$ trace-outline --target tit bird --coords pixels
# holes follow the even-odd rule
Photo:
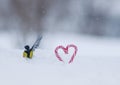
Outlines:
[[[26,58],[32,59],[33,55],[33,53],[35,50],[35,49],[39,47],[39,44],[42,38],[42,36],[38,37],[37,39],[31,48],[30,47],[29,45],[25,45],[24,47],[25,49],[23,53],[23,57]]]

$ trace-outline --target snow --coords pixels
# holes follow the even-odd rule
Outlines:
[[[33,59],[25,59],[22,57],[22,53],[24,49],[18,49],[14,48],[14,44],[12,39],[11,36],[1,34],[0,39],[1,37],[0,44],[1,44],[0,49],[0,85],[120,85],[120,80],[119,82],[120,76],[120,67],[119,69],[120,63],[120,51],[119,53],[120,45],[120,40],[94,37],[85,36],[77,34],[58,33],[60,34],[55,33],[51,34],[47,33],[43,35],[43,39],[40,45],[40,48],[35,51]],[[61,49],[59,52],[62,58],[64,59],[65,63],[59,61],[55,56],[54,50],[58,45],[62,45],[66,47],[69,44],[74,44],[78,47],[78,51],[77,55],[74,60],[73,63],[69,64],[67,62],[67,57],[71,55],[65,55],[63,51]]]

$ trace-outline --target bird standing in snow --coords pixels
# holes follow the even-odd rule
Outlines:
[[[23,57],[26,58],[32,59],[33,55],[33,53],[35,50],[35,49],[39,47],[40,42],[42,38],[42,36],[39,36],[33,45],[31,49],[29,45],[27,45],[24,47],[25,49],[23,53]]]

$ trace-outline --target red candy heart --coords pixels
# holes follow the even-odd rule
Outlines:
[[[67,45],[67,47],[66,48],[62,46],[60,46],[56,47],[55,52],[56,56],[60,62],[61,61],[64,62],[62,58],[60,56],[58,52],[59,49],[61,49],[66,53],[64,54],[68,54],[68,49],[70,48],[74,48],[74,51],[73,56],[72,54],[70,61],[69,59],[69,63],[73,62],[74,59],[76,55],[78,49],[76,48],[78,47],[72,44],[71,45]]]

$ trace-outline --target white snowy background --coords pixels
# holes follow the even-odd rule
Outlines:
[[[95,37],[84,36],[75,34],[66,34],[62,33],[52,34],[46,33],[43,38],[41,42],[40,48],[35,51],[33,59],[25,59],[22,57],[23,49],[19,49],[13,48],[14,44],[13,42],[14,38],[11,39],[12,36],[10,36],[7,34],[1,34],[0,37],[0,46],[1,44],[0,51],[0,85],[119,85],[120,83],[119,78],[120,80],[120,67],[119,69],[120,63],[120,40],[108,39],[103,39]],[[62,50],[59,52],[62,58],[64,59],[65,63],[58,61],[58,60],[55,55],[54,50],[58,45],[62,45],[66,47],[67,44],[75,44],[78,48],[78,52],[73,62],[74,63],[68,64],[67,61],[69,60],[70,56],[71,55],[67,56]]]
[[[105,0],[0,0],[0,85],[120,85],[120,22],[120,1],[118,0],[109,0],[111,1]],[[65,54],[62,50],[59,50],[59,54],[64,61],[64,63],[59,61],[56,57],[54,51],[57,46],[61,45],[65,47],[70,44],[73,44],[77,46],[78,50],[77,54],[73,62],[69,65],[68,63],[74,51],[71,47],[69,50],[69,54]],[[24,46],[27,44],[32,46],[36,39],[38,34],[42,34],[43,38],[41,41],[39,48],[35,50],[34,55],[32,59],[27,59],[23,58]]]

